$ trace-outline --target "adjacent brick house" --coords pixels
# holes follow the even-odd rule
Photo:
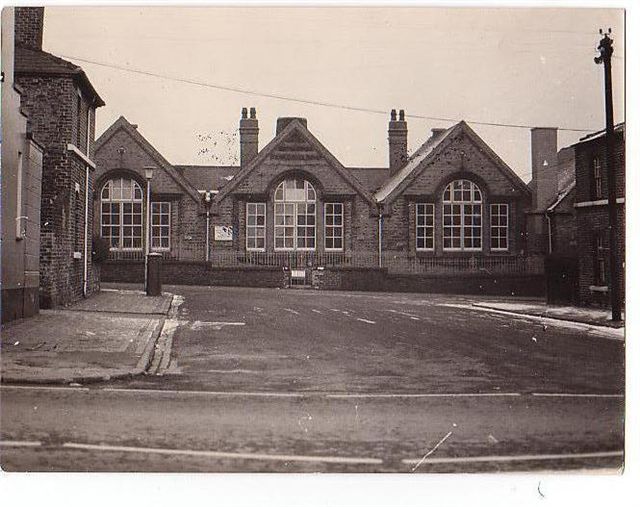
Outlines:
[[[444,285],[442,277],[458,279],[459,290],[500,291],[498,278],[509,275],[525,276],[533,273],[526,251],[525,211],[531,206],[531,191],[464,121],[446,130],[439,130],[409,158],[407,151],[407,128],[403,111],[393,111],[389,127],[389,168],[344,167],[311,132],[304,118],[278,118],[275,138],[258,151],[259,124],[254,108],[243,110],[240,122],[240,166],[173,166],[163,158],[131,123],[120,117],[96,142],[97,182],[95,204],[96,226],[111,243],[113,259],[103,268],[103,280],[142,279],[147,217],[145,167],[156,167],[151,183],[150,249],[164,253],[165,281],[188,283],[284,286],[302,284],[325,288],[348,288],[422,290]],[[477,277],[475,282],[461,281],[464,274]],[[509,281],[507,293],[523,280]],[[426,279],[430,276],[441,276],[438,281]]]
[[[14,8],[6,7],[2,10],[2,152],[1,156],[2,220],[2,238],[1,242],[2,260],[1,298],[2,302],[2,322],[32,316],[38,312],[39,306],[40,206],[43,149],[35,140],[31,131],[28,118],[22,109],[20,91],[14,81]]]
[[[606,137],[604,132],[598,132],[584,138],[574,145],[576,161],[576,179],[575,202],[577,218],[579,267],[579,299],[581,304],[606,306],[610,305],[609,292],[610,288],[609,271],[609,236],[608,191],[609,187],[606,164]],[[612,246],[617,249],[621,260],[620,280],[624,299],[625,214],[625,123],[615,126],[615,149],[614,153],[616,173],[616,186],[618,226],[619,235],[616,244]]]
[[[92,219],[92,201],[95,165],[92,159],[96,109],[104,104],[81,68],[42,50],[44,8],[18,7],[15,11],[15,78],[22,92],[22,107],[30,119],[34,136],[44,147],[42,182],[40,238],[40,301],[42,308],[68,304],[91,293],[99,281],[91,259]]]

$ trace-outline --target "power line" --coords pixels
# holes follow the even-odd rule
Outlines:
[[[60,55],[65,58],[90,64],[153,77],[220,90],[297,103],[360,112],[388,115],[388,111],[334,103],[315,100],[298,98],[284,95],[262,92],[236,87],[221,85],[184,78],[175,77],[153,72],[112,64],[66,55]],[[538,126],[532,125],[464,120],[470,124],[498,127],[530,129]],[[458,122],[460,119],[412,114],[405,114],[409,118],[447,122]],[[583,129],[563,127],[558,127],[558,131],[579,132],[592,132],[598,129]]]

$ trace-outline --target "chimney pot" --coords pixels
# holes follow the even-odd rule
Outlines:
[[[400,109],[399,114],[399,120],[401,121],[405,121],[405,113],[404,109]]]
[[[250,118],[252,119],[256,119],[256,111],[255,107],[251,107],[250,110]]]
[[[246,119],[248,115],[246,107],[243,107],[241,112],[242,118],[242,119]]]
[[[392,109],[391,112],[391,121],[396,121],[397,119],[397,114],[395,109]]]

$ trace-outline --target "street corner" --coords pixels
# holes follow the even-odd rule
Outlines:
[[[160,335],[164,318],[152,315],[138,316],[108,314],[97,312],[63,310],[58,311],[44,311],[36,317],[15,323],[3,329],[1,378],[3,383],[61,383],[102,381],[142,374],[151,364],[155,343]]]

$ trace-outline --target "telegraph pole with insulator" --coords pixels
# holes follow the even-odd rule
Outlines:
[[[613,40],[610,36],[611,32],[610,27],[606,33],[601,28],[600,33],[603,37],[600,41],[597,49],[601,54],[593,60],[598,64],[603,64],[604,70],[605,105],[606,127],[606,160],[608,192],[609,230],[609,258],[610,290],[612,313],[612,321],[618,321],[622,319],[622,309],[620,279],[620,260],[617,246],[618,240],[618,218],[616,197],[615,143],[612,90],[611,63],[613,51]]]

